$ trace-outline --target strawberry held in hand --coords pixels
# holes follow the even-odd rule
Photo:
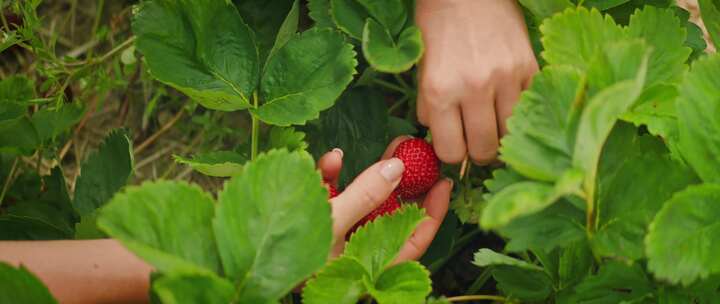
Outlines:
[[[360,227],[364,226],[366,223],[374,221],[376,218],[390,214],[394,213],[401,205],[398,199],[399,194],[395,190],[393,192],[385,201],[385,202],[376,208],[369,214],[364,217],[348,232],[347,237],[348,237],[353,233]]]
[[[403,162],[405,169],[397,190],[403,200],[408,200],[415,199],[425,194],[438,181],[440,174],[439,161],[431,145],[424,140],[417,138],[413,138],[400,143],[396,149],[393,156],[399,158]]]

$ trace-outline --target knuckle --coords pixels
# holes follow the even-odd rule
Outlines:
[[[421,92],[424,96],[424,100],[429,104],[433,105],[440,100],[447,98],[453,91],[453,86],[448,80],[437,78],[428,78],[421,83]]]
[[[362,191],[361,198],[362,202],[366,205],[374,206],[376,203],[384,201],[385,198],[377,191],[372,191],[369,189],[365,189]]]
[[[476,163],[481,164],[488,164],[492,162],[497,159],[497,148],[498,150],[497,143],[493,145],[476,151],[471,151],[470,155],[472,160]]]

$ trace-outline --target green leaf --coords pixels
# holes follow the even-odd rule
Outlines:
[[[409,261],[391,267],[383,271],[377,278],[373,286],[367,286],[369,282],[365,281],[369,292],[376,301],[380,304],[421,304],[425,302],[425,298],[432,290],[431,286],[430,273],[419,263],[415,261]]]
[[[0,121],[0,153],[19,154],[27,155],[32,153],[34,149],[41,144],[37,131],[31,121],[26,117],[22,116],[15,119],[4,120]]]
[[[646,275],[638,264],[628,265],[618,261],[610,261],[602,265],[597,274],[589,277],[575,287],[575,294],[571,303],[595,303],[599,304],[632,303],[646,303],[641,301],[652,294],[652,285]]]
[[[298,150],[305,150],[309,147],[305,140],[306,133],[298,131],[293,128],[288,128],[274,127],[270,130],[268,142],[266,150],[274,149],[278,149],[285,148],[291,151]]]
[[[707,29],[714,44],[716,48],[720,49],[720,3],[716,0],[698,0],[698,3],[703,21],[704,24]]]
[[[437,298],[433,297],[429,297],[426,302],[426,304],[451,304],[451,302],[446,299],[448,298],[442,297]]]
[[[587,68],[595,53],[603,44],[623,38],[627,35],[620,26],[616,24],[610,16],[604,16],[596,9],[589,10],[583,7],[579,7],[575,9],[569,9],[548,19],[541,25],[540,29],[543,35],[542,40],[544,48],[541,56],[550,64],[568,64],[583,69]]]
[[[483,198],[485,194],[481,188],[465,189],[463,188],[459,194],[450,202],[450,207],[455,213],[460,221],[464,224],[468,223],[473,224],[479,223],[483,212],[487,205],[487,201]]]
[[[692,52],[690,56],[690,61],[693,61],[705,53],[706,48],[707,50],[707,43],[705,39],[704,34],[702,30],[698,25],[693,22],[689,20],[691,14],[686,10],[678,6],[671,7],[676,15],[684,25],[686,29],[687,35],[684,45],[691,48]]]
[[[585,173],[584,189],[588,196],[594,197],[597,174],[597,167],[601,154],[602,148],[617,120],[633,105],[640,95],[644,83],[647,64],[646,58],[635,79],[620,82],[601,91],[589,100],[587,106],[581,116],[579,123],[573,156],[573,165],[577,168],[581,168]]]
[[[171,273],[162,276],[153,282],[151,287],[162,303],[174,304],[185,303],[189,304],[194,303],[223,304],[232,303],[235,293],[235,289],[232,283],[211,273]]]
[[[294,0],[278,0],[252,1],[234,0],[233,2],[242,18],[254,32],[254,38],[259,54],[258,62],[265,63],[270,54],[283,45],[297,30],[298,21],[299,15],[297,6]]]
[[[57,109],[44,108],[33,114],[31,121],[37,130],[40,140],[43,141],[54,140],[58,135],[67,131],[76,123],[81,119],[85,109],[80,104],[69,104]]]
[[[583,6],[592,7],[598,9],[602,11],[615,7],[619,6],[628,2],[630,1],[628,0],[587,0],[583,2]]]
[[[406,71],[418,62],[424,51],[424,47],[420,31],[417,27],[413,26],[405,28],[400,34],[396,40],[385,27],[373,19],[368,18],[364,27],[362,39],[362,47],[365,58],[372,67],[379,71],[389,73],[400,73]]]
[[[309,139],[309,148],[317,160],[324,154],[334,148],[339,148],[344,151],[343,166],[340,176],[339,183],[341,187],[348,184],[360,173],[380,158],[388,143],[388,121],[387,108],[381,94],[375,90],[367,88],[352,88],[343,95],[335,106],[322,113],[317,124],[308,126],[307,131]]]
[[[509,134],[502,139],[500,150],[500,159],[504,161],[517,172],[525,176],[542,181],[556,181],[564,171],[570,167],[571,148],[567,140],[575,132],[570,130],[568,119],[571,109],[576,106],[574,101],[581,87],[581,75],[578,70],[567,66],[562,67],[547,67],[534,77],[531,88],[522,94],[520,100],[513,110],[513,114],[507,121]]]
[[[125,131],[119,130],[115,130],[108,135],[97,151],[89,156],[82,166],[81,173],[77,180],[74,201],[74,205],[80,215],[84,216],[89,214],[109,201],[115,193],[125,186],[133,171],[134,164],[132,148],[132,143]]]
[[[219,205],[213,225],[225,274],[239,286],[239,302],[260,303],[277,300],[310,275],[325,264],[332,243],[332,230],[329,205],[327,201],[327,190],[321,185],[321,176],[316,170],[312,158],[305,152],[288,152],[284,150],[274,150],[260,156],[244,166],[243,172],[226,183],[225,189],[219,194]]]
[[[683,165],[672,160],[661,140],[651,136],[639,136],[637,129],[626,124],[618,124],[609,137],[602,154],[598,168],[597,193],[597,230],[592,240],[596,254],[605,257],[618,257],[630,260],[636,260],[644,257],[643,239],[647,231],[647,227],[663,204],[677,191],[696,181],[693,173]]]
[[[583,173],[576,170],[567,170],[560,178],[554,186],[545,183],[528,181],[516,183],[506,187],[502,190],[492,196],[484,210],[482,215],[481,222],[482,227],[486,229],[498,228],[506,225],[516,218],[526,216],[540,211],[546,208],[564,196],[580,192],[580,186],[583,180]]]
[[[50,293],[47,287],[36,277],[32,274],[23,266],[17,268],[0,261],[0,282],[4,282],[0,286],[0,303],[31,303],[35,304],[58,303]]]
[[[0,121],[10,119],[14,119],[24,115],[27,111],[28,101],[34,96],[33,83],[24,76],[14,75],[0,81]]]
[[[677,102],[676,108],[678,113],[680,137],[680,147],[683,157],[705,182],[720,182],[720,171],[716,169],[720,167],[720,139],[717,135],[720,131],[720,104],[720,79],[717,75],[717,71],[720,70],[720,57],[717,53],[695,61],[691,71],[687,76],[680,89],[680,97]]]
[[[590,274],[594,268],[594,259],[593,254],[586,240],[583,239],[578,241],[570,243],[568,246],[559,249],[558,266],[557,273],[558,271],[558,288],[563,289],[574,286]]]
[[[588,83],[588,87],[586,95],[593,97],[603,90],[613,85],[623,81],[633,80],[637,78],[639,72],[643,73],[647,62],[650,51],[644,42],[640,40],[622,40],[620,41],[607,43],[601,47],[591,61],[587,71]]]
[[[195,155],[190,159],[175,155],[173,157],[176,162],[187,165],[199,172],[209,176],[222,177],[228,177],[236,175],[242,172],[243,165],[247,160],[247,158],[240,154],[232,151],[215,151],[213,152],[203,153]]]
[[[543,268],[509,256],[502,254],[496,252],[490,249],[482,248],[474,254],[474,259],[473,264],[482,267],[495,266],[499,265],[510,266],[516,267],[528,270],[542,271]]]
[[[129,187],[125,191],[114,196],[110,203],[101,209],[97,224],[105,233],[118,240],[131,251],[162,272],[182,271],[201,272],[220,272],[220,263],[212,230],[211,223],[214,212],[214,203],[212,198],[198,187],[181,182],[157,181]]]
[[[309,11],[308,15],[309,15],[312,20],[316,22],[314,26],[320,28],[329,27],[333,28],[335,25],[333,20],[330,14],[331,5],[329,0],[308,0],[307,6]]]
[[[401,32],[406,22],[408,15],[402,0],[355,0],[364,7],[369,14],[373,17],[375,21],[385,29],[389,31],[388,34],[392,37],[394,37]],[[365,26],[367,27],[367,21]]]
[[[344,255],[356,258],[365,268],[369,273],[371,278],[378,278],[378,276],[395,258],[407,240],[412,234],[419,223],[426,219],[425,211],[412,204],[410,205],[405,205],[390,216],[383,216],[364,226],[358,229],[351,237],[345,248]]]
[[[621,5],[613,7],[605,11],[605,13],[612,17],[617,24],[624,25],[628,25],[631,17],[634,13],[643,8],[647,6],[651,6],[659,8],[668,8],[675,5],[676,0],[631,0],[627,1],[623,0],[622,1],[626,2]],[[592,0],[594,1],[603,2],[607,1],[601,0]],[[622,0],[616,0],[612,0],[614,2]]]
[[[650,6],[646,6],[631,16],[629,25],[627,30],[630,36],[641,38],[652,48],[649,59],[647,81],[647,85],[659,83],[677,83],[681,81],[687,68],[685,64],[693,50],[684,46],[687,34],[685,28],[671,9],[663,9]]]
[[[409,121],[405,119],[400,118],[393,116],[388,116],[388,138],[395,138],[399,136],[406,135],[413,135],[418,132],[417,128]]]
[[[367,10],[355,0],[330,0],[330,14],[337,27],[351,37],[362,41],[363,29],[366,21],[369,16]]]
[[[527,0],[520,0],[519,2],[532,13],[536,20],[541,21],[552,16],[553,15],[566,9],[574,6],[569,0],[549,0],[545,1]]]
[[[581,239],[585,237],[586,233],[584,225],[585,219],[585,212],[576,208],[570,203],[565,200],[561,200],[540,212],[513,220],[510,224],[498,229],[499,234],[510,239],[507,244],[505,250],[513,252],[520,252],[532,248],[534,248],[548,252],[556,247],[565,245]]]
[[[677,86],[660,84],[649,87],[645,89],[631,109],[622,116],[622,120],[632,123],[637,126],[646,126],[649,133],[653,135],[661,137],[672,153],[676,157],[680,155],[679,148],[679,136],[677,112],[675,107],[677,98],[679,94]]]
[[[137,49],[143,54],[151,72],[158,80],[181,91],[207,108],[226,111],[238,110],[250,107],[250,96],[257,86],[260,63],[252,31],[245,23],[233,5],[224,0],[176,1],[145,0],[137,7],[132,26],[133,31],[137,37]]]
[[[97,220],[98,214],[97,209],[96,211],[88,215],[81,217],[81,220],[75,224],[75,232],[74,239],[98,239],[107,238],[107,235],[100,230],[97,226]]]
[[[302,302],[306,304],[323,304],[327,303],[348,304],[355,304],[366,291],[363,281],[363,277],[369,276],[362,265],[355,258],[344,256],[341,257],[329,263],[313,278],[308,281],[302,292]]]
[[[649,227],[649,231],[645,239],[646,253],[648,257],[648,268],[659,278],[675,283],[680,282],[686,286],[698,279],[705,278],[712,274],[720,272],[720,264],[715,254],[720,250],[720,206],[720,185],[704,184],[697,186],[691,186],[684,190],[675,194],[659,211]]]
[[[312,29],[294,36],[281,48],[269,58],[266,68],[261,80],[261,96],[265,102],[258,108],[251,109],[252,113],[260,119],[270,124],[285,126],[292,124],[303,124],[307,121],[318,117],[319,112],[331,107],[353,78],[357,62],[354,58],[355,54],[351,45],[345,42],[341,34],[329,29]]]

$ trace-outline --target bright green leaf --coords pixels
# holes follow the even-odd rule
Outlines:
[[[162,276],[153,282],[152,288],[162,303],[175,304],[185,303],[189,304],[196,303],[221,304],[232,303],[235,293],[235,289],[232,283],[211,273],[171,273]]]
[[[289,128],[273,127],[270,131],[266,150],[274,149],[278,149],[285,148],[291,151],[298,150],[305,150],[309,147],[305,140],[306,133],[298,131],[293,128]]]
[[[203,272],[220,272],[220,263],[212,230],[211,222],[214,212],[214,203],[212,198],[198,187],[181,182],[159,181],[130,187],[118,194],[104,207],[100,211],[98,226],[110,236],[121,241],[128,249],[162,272],[182,271]]]
[[[652,86],[645,89],[638,99],[635,105],[621,117],[625,121],[630,122],[637,126],[645,125],[650,134],[661,137],[670,150],[675,156],[679,155],[679,135],[677,113],[675,105],[679,94],[677,86],[660,84]]]
[[[545,0],[541,1],[533,0],[520,0],[519,2],[532,13],[536,20],[541,21],[552,16],[553,15],[566,9],[566,8],[570,8],[574,5],[568,0]]]
[[[238,110],[249,107],[251,94],[257,86],[260,63],[257,50],[251,29],[246,25],[235,7],[223,0],[171,1],[150,0],[143,2],[137,7],[132,25],[133,31],[137,37],[137,48],[143,54],[152,74],[160,81],[180,90],[207,108],[226,111]]]
[[[355,54],[350,44],[346,43],[341,34],[329,29],[312,29],[294,36],[269,59],[261,81],[261,97],[266,102],[256,109],[252,109],[252,113],[262,120],[270,124],[285,126],[292,124],[303,124],[308,120],[317,118],[319,112],[331,107],[353,78],[357,63],[354,58]]]
[[[0,288],[0,303],[21,303],[46,304],[58,303],[50,293],[47,287],[36,277],[32,274],[23,266],[16,268],[3,262],[0,262]]]
[[[343,256],[326,265],[316,276],[308,281],[302,292],[303,303],[308,304],[324,304],[328,303],[345,304],[355,304],[366,291],[363,281],[363,277],[369,276],[362,265],[355,259],[347,256]]]
[[[474,254],[474,259],[473,264],[482,267],[494,266],[499,265],[511,266],[529,270],[542,271],[543,269],[537,265],[531,264],[521,260],[502,254],[496,252],[490,249],[482,248]]]
[[[376,278],[395,258],[404,244],[414,231],[417,225],[426,218],[425,211],[412,204],[406,205],[391,215],[378,218],[372,222],[360,228],[351,236],[349,241],[346,245],[344,253],[347,256],[356,258],[369,272],[372,278]]]
[[[618,124],[609,137],[602,154],[598,168],[597,193],[597,230],[592,240],[596,254],[606,257],[617,257],[633,260],[644,258],[643,238],[647,232],[647,227],[663,204],[675,192],[685,188],[696,179],[689,169],[672,159],[661,141],[651,135],[639,136],[637,129],[626,124]]]
[[[373,286],[368,286],[368,291],[379,304],[421,304],[425,302],[425,298],[432,290],[431,286],[430,273],[419,263],[415,261],[409,261],[391,267],[383,271],[377,278]]]
[[[131,140],[125,132],[120,130],[115,130],[109,134],[96,152],[90,155],[81,168],[81,174],[77,180],[74,201],[74,205],[80,215],[84,216],[89,214],[109,201],[115,193],[127,184],[128,180],[132,174],[134,164]]]
[[[173,156],[176,162],[187,165],[197,171],[209,176],[222,177],[227,177],[239,174],[242,170],[243,164],[248,160],[244,156],[232,151],[212,151],[214,152],[203,153],[195,155],[190,159],[175,155]]]
[[[681,282],[686,285],[720,271],[720,261],[716,258],[720,248],[720,186],[712,184],[706,184],[697,186],[690,186],[685,190],[677,193],[664,205],[650,225],[648,234],[645,239],[646,253],[648,257],[648,267],[658,278],[668,280],[673,283]]]
[[[542,56],[549,64],[569,64],[582,69],[586,68],[598,49],[605,43],[618,40],[626,36],[625,32],[613,20],[610,16],[604,16],[596,9],[589,10],[583,7],[575,9],[569,9],[548,19],[541,25],[540,29],[543,35],[542,41],[544,48]]]
[[[387,29],[375,20],[368,18],[364,27],[362,39],[362,45],[364,56],[373,68],[379,71],[389,73],[401,73],[411,68],[419,60],[423,53],[424,47],[420,31],[418,28],[413,26],[405,28],[396,39],[391,34]]]
[[[570,203],[563,199],[540,212],[513,220],[510,224],[498,229],[499,234],[510,239],[504,250],[515,252],[519,252],[533,248],[548,252],[556,247],[565,245],[581,239],[585,237],[586,233],[584,225],[585,219],[585,212],[575,207]]]
[[[322,186],[320,174],[316,170],[312,158],[305,152],[289,152],[285,150],[274,150],[260,156],[244,166],[243,172],[226,183],[225,188],[219,195],[219,205],[213,225],[225,274],[239,285],[239,302],[260,303],[277,300],[326,263],[332,240],[332,230],[329,205],[327,201],[327,190]]]
[[[720,82],[718,75],[720,68],[720,55],[714,54],[696,61],[681,87],[680,94],[676,107],[678,113],[680,136],[680,147],[682,155],[703,180],[707,182],[720,182],[720,139],[718,135],[720,131]]]
[[[720,3],[716,0],[698,0],[699,5],[702,18],[705,25],[716,48],[720,49]]]

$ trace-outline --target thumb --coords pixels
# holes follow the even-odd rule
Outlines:
[[[367,169],[363,172],[338,196],[332,200],[332,215],[334,222],[333,230],[337,236],[339,235],[344,236],[349,229],[362,218],[384,202],[398,185],[402,176],[404,170],[404,166],[401,160],[397,158],[391,158],[377,163]]]

